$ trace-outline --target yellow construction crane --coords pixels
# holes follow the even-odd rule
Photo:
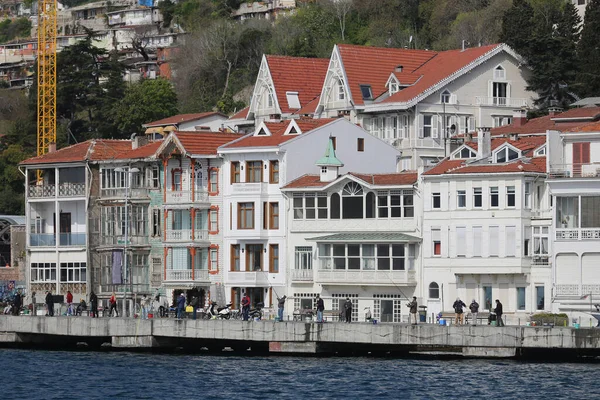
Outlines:
[[[57,16],[57,0],[38,0],[38,20],[37,79],[37,155],[39,156],[47,153],[50,143],[56,143],[56,68]]]

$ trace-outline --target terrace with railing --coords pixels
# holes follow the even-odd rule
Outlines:
[[[548,174],[550,179],[577,178],[596,178],[600,177],[600,162],[596,162],[592,163],[583,163],[561,164],[550,166]]]

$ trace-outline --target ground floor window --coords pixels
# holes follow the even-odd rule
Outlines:
[[[37,282],[56,281],[56,263],[31,263],[31,282]]]
[[[535,286],[536,296],[536,300],[537,310],[545,310],[545,293],[544,286]]]
[[[483,286],[484,310],[492,310],[493,308],[492,290],[492,286]]]
[[[351,320],[354,322],[358,321],[358,294],[332,294],[332,310],[340,312],[344,311],[344,305],[346,298],[350,298],[352,303],[352,307]]]
[[[401,295],[393,294],[374,294],[374,303],[373,318],[374,318],[382,322],[401,322],[401,311],[402,301],[407,299],[402,299]]]
[[[86,282],[86,262],[70,262],[66,263],[60,263],[60,282],[73,282],[75,283]]]
[[[526,300],[525,291],[525,287],[518,287],[516,288],[517,294],[517,310],[525,310],[526,306],[526,303],[525,298]]]
[[[311,310],[316,309],[316,293],[294,293],[294,310]]]

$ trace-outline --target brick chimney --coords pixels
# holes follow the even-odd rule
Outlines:
[[[52,153],[56,152],[57,148],[56,150],[56,143],[52,143],[54,142],[50,143],[49,142],[48,149],[48,153]]]
[[[563,109],[559,107],[550,107],[548,110],[550,116],[555,116],[563,112]]]
[[[520,127],[524,125],[527,121],[527,111],[524,109],[517,109],[513,110],[513,120],[512,125],[515,127]]]

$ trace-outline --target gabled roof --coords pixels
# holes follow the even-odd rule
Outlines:
[[[508,125],[503,126],[491,129],[491,136],[514,134],[522,135],[533,134],[545,134],[547,130],[557,130],[561,131],[568,130],[581,126],[589,122],[584,119],[592,120],[591,115],[600,114],[600,107],[591,107],[594,109],[598,108],[598,111],[579,109],[574,109],[555,115],[546,115],[528,120],[520,126],[516,126],[514,122]]]
[[[360,84],[370,84],[373,92],[373,97],[376,98],[386,91],[385,85],[390,75],[398,66],[402,66],[403,73],[411,73],[437,54],[436,52],[424,50],[413,50],[390,48],[382,48],[344,44],[337,45],[342,61],[348,82],[347,83],[355,105],[360,105],[364,104],[360,89]]]
[[[63,148],[51,153],[43,154],[45,155],[30,158],[25,160],[19,164],[24,165],[49,164],[62,163],[70,163],[90,161],[99,161],[115,159],[119,159],[122,154],[131,150],[131,141],[125,140],[92,139],[87,141]]]
[[[600,115],[600,107],[596,106],[592,107],[587,107],[573,108],[557,115],[552,118],[558,121],[566,119],[589,120],[597,119]]]
[[[248,106],[239,111],[230,117],[229,116],[229,120],[246,119],[248,114],[249,109],[250,107]]]
[[[240,138],[239,134],[216,132],[173,132],[165,140],[166,144],[168,140],[171,137],[180,144],[188,155],[216,155],[219,147],[225,144]]]
[[[148,123],[143,125],[143,127],[165,126],[168,125],[176,125],[208,117],[217,115],[222,117],[227,118],[227,116],[221,113],[217,112],[204,112],[206,113],[184,114],[180,114],[170,117]]]
[[[595,122],[591,122],[583,124],[565,131],[565,133],[569,133],[569,132],[573,133],[596,132],[600,132],[600,121],[593,121]]]
[[[546,140],[546,136],[521,136],[516,140],[512,140],[506,137],[491,137],[491,148],[492,152],[507,144],[519,150],[523,153],[523,156],[530,156],[530,152],[545,144]],[[478,151],[478,141],[464,142],[464,144],[473,150]]]
[[[286,92],[297,92],[301,107],[303,107],[320,94],[328,67],[329,59],[293,57],[286,56],[266,55],[266,58],[276,94],[282,113],[290,113],[298,110],[298,108],[290,108],[286,96]]]
[[[141,146],[136,149],[131,149],[131,143],[129,149],[124,151],[115,158],[119,159],[145,159],[150,158],[155,156],[157,150],[163,142],[161,141],[156,141],[145,145]]]
[[[235,141],[220,147],[224,149],[255,147],[275,147],[297,137],[299,135],[283,135],[291,121],[284,121],[282,122],[264,122],[264,126],[268,129],[271,135],[256,135],[253,133],[247,135]],[[321,119],[299,119],[294,121],[300,129],[303,134],[320,127],[335,121],[339,119],[326,118]]]
[[[347,177],[351,176],[359,180],[372,187],[375,186],[397,186],[412,185],[416,183],[419,175],[413,171],[394,173],[382,174],[366,174],[350,172],[337,178],[334,182],[322,182],[320,179],[320,175],[308,174],[302,176],[292,181],[281,189],[296,189],[323,188],[336,183]]]
[[[445,159],[428,171],[422,174],[426,176],[443,175],[476,174],[491,174],[514,173],[523,173],[527,172],[534,173],[546,173],[546,157],[536,157],[529,159],[519,159],[511,162],[500,164],[473,162],[473,160],[463,160],[457,159],[455,160]]]

